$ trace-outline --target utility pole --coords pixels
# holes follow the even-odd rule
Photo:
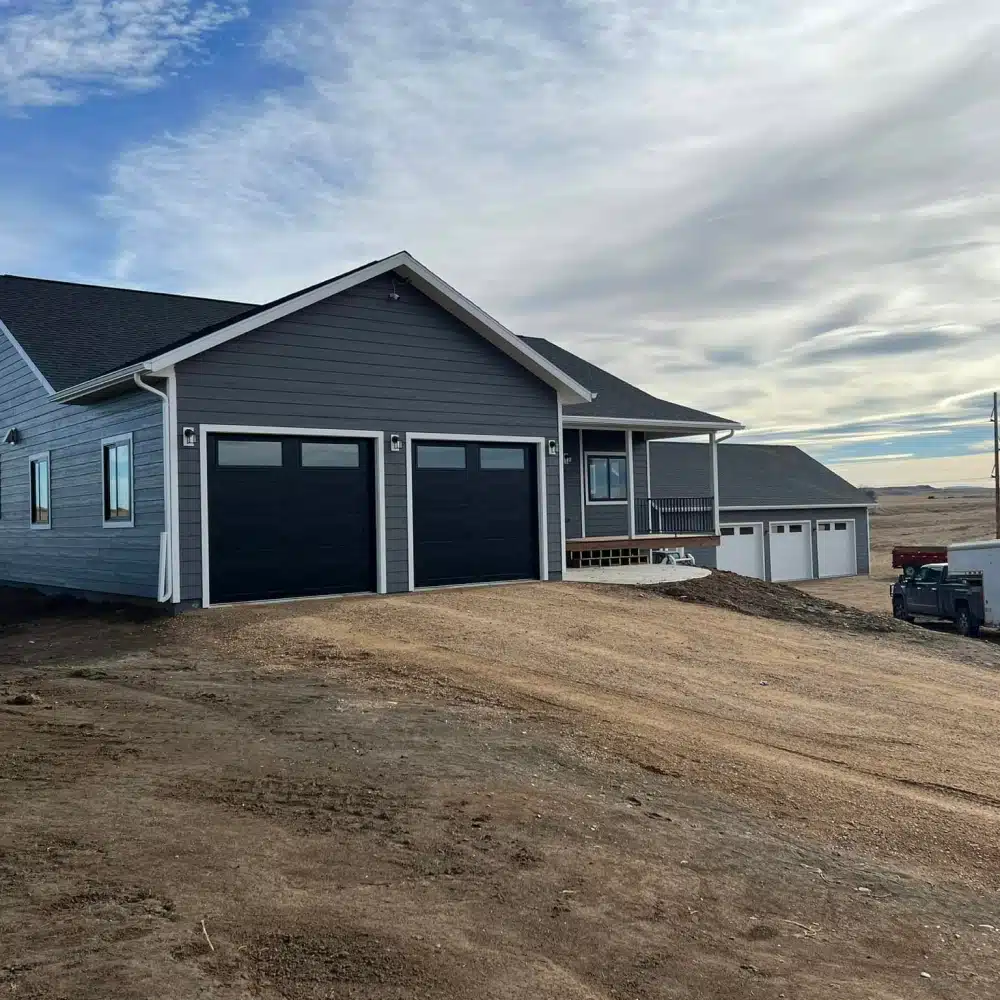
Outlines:
[[[993,408],[992,419],[994,431],[994,469],[993,473],[995,497],[995,532],[996,538],[1000,539],[1000,411],[998,411],[998,394],[995,390],[993,397]]]

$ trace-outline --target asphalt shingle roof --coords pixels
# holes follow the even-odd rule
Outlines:
[[[726,443],[718,448],[720,506],[726,507],[809,506],[839,504],[850,506],[870,503],[870,497],[797,447],[787,446]],[[650,445],[650,478],[653,495],[662,497],[707,495],[709,488],[709,453],[707,444],[688,442],[655,442]]]
[[[521,337],[524,342],[571,377],[598,396],[590,404],[575,404],[567,408],[566,415],[573,416],[616,417],[626,419],[721,423],[728,422],[725,418],[657,398],[543,338]]]
[[[235,320],[267,309],[371,265],[372,261],[262,305],[248,303],[8,275],[0,275],[0,318],[56,392],[157,355],[204,335]]]
[[[0,319],[57,392],[154,354],[211,325],[227,321],[258,307],[244,303],[4,275],[0,275]]]

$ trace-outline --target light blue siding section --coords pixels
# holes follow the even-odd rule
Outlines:
[[[18,428],[19,444],[0,446],[0,582],[155,599],[158,587],[159,539],[164,527],[162,445],[162,408],[153,395],[137,391],[87,406],[53,403],[32,371],[5,337],[0,337],[0,436],[13,427]],[[135,527],[104,528],[103,519],[102,439],[131,432],[133,437]],[[29,456],[46,451],[50,454],[51,530],[30,529]]]

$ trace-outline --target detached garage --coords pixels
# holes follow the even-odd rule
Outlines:
[[[869,573],[869,497],[798,448],[786,446],[726,444],[718,448],[720,519],[720,544],[718,549],[691,550],[698,564],[776,582],[786,582]],[[648,463],[651,495],[666,497],[699,495],[708,489],[708,448],[704,445],[678,442],[650,441]]]

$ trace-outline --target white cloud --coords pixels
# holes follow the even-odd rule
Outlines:
[[[912,453],[895,453],[879,455],[859,456],[848,458],[843,458],[838,461],[838,465],[842,466],[846,464],[880,462],[895,462],[905,459],[911,459],[915,457]]]
[[[533,6],[510,0],[370,0],[350,6],[323,0],[293,14],[269,37],[266,53],[304,73],[303,85],[218,110],[193,129],[131,150],[116,165],[105,209],[121,233],[117,272],[135,282],[256,299],[281,293],[404,246],[517,331],[552,337],[657,394],[739,419],[758,432],[795,432],[932,414],[940,427],[980,405],[969,395],[1000,381],[996,297],[1000,266],[1000,126],[995,103],[1000,67],[992,58],[1000,17],[996,0],[890,0],[874,8],[865,0],[686,0],[650,5],[634,0],[572,0]]]
[[[77,103],[93,92],[144,91],[161,84],[165,74],[177,68],[197,50],[206,35],[248,12],[244,0],[35,0],[3,4],[11,10],[0,17],[0,107],[17,108]]]
[[[990,486],[992,482],[991,474],[993,459],[992,451],[975,454],[935,458],[888,459],[864,465],[835,463],[830,466],[838,474],[858,486],[899,486],[927,484],[939,487],[963,485],[976,486]]]

